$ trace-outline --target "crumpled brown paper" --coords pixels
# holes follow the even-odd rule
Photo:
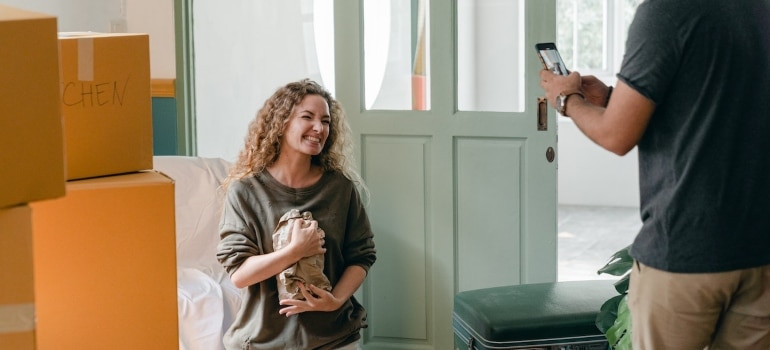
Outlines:
[[[318,254],[312,256],[303,258],[277,275],[277,281],[279,296],[279,300],[294,299],[303,300],[305,299],[299,289],[297,282],[300,282],[306,285],[311,284],[319,288],[329,291],[332,289],[329,280],[323,273],[324,263],[324,254]],[[291,241],[291,237],[292,229],[294,224],[300,224],[297,219],[312,220],[312,214],[308,211],[300,213],[298,209],[293,209],[282,216],[272,236],[273,242],[273,249],[276,251],[288,245]],[[323,231],[319,226],[318,230],[319,238],[325,236]]]

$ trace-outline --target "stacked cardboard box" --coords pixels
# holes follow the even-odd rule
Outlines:
[[[34,349],[35,333],[35,305],[33,283],[33,261],[31,211],[27,204],[13,207],[0,209],[0,274],[0,349]]]
[[[59,99],[59,68],[56,17],[14,9],[0,5],[0,48],[4,48],[0,60],[0,144],[0,197],[0,207],[7,207],[38,200],[64,196],[64,176],[63,135]]]
[[[152,126],[149,36],[142,34],[61,33],[59,38],[62,75],[61,90],[61,103],[64,125],[67,179],[72,180],[152,169]]]
[[[32,204],[34,231],[34,257],[37,315],[37,349],[66,349],[71,350],[108,348],[113,349],[178,349],[178,314],[177,309],[174,201],[174,182],[158,172],[147,171],[67,182],[67,195],[62,198]]]
[[[8,48],[0,58],[0,169],[0,243],[0,349],[98,349],[106,346],[112,349],[178,349],[174,204],[174,182],[163,175],[152,171],[152,134],[149,57],[149,39],[147,34],[58,34],[56,17],[0,6],[0,47]]]
[[[57,27],[57,17],[17,9],[0,5],[0,46],[3,50],[0,60],[0,155],[0,248],[0,349],[14,349],[27,350],[35,348],[35,305],[33,279],[33,264],[31,212],[28,202],[60,197],[65,194],[65,175],[62,124],[59,101],[59,73]]]
[[[174,182],[163,175],[152,171],[152,134],[149,56],[149,37],[144,34],[60,33],[59,37],[61,70],[61,101],[66,167],[66,195],[62,198],[32,203],[34,270],[37,324],[36,331],[37,349],[98,349],[106,346],[112,349],[178,349],[178,317],[176,295],[176,272],[174,198]]]

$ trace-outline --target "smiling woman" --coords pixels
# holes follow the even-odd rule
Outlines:
[[[281,151],[281,155],[275,162],[287,161],[296,162],[306,157],[308,158],[319,155],[323,149],[325,143],[330,131],[329,127],[331,120],[328,103],[321,95],[306,95],[293,109],[283,132],[283,137],[280,145]],[[305,187],[303,186],[292,186],[295,187]],[[287,182],[292,180],[287,178]],[[273,164],[277,166],[281,164]]]
[[[282,86],[268,99],[250,124],[245,144],[224,185],[226,195],[219,228],[220,238],[216,257],[228,273],[235,286],[243,289],[244,300],[233,324],[225,335],[224,344],[227,349],[241,349],[245,346],[252,349],[332,349],[359,343],[361,329],[366,327],[366,311],[353,295],[362,284],[376,258],[372,231],[359,191],[364,184],[352,166],[349,130],[342,108],[327,90],[311,80],[305,79]],[[286,267],[298,265],[312,257],[321,257],[323,273],[330,284],[311,284],[307,281],[286,284]],[[281,227],[287,213],[313,213],[305,217],[298,217],[291,225],[288,242],[273,242],[273,234]],[[284,298],[284,286],[292,289],[297,298]],[[277,250],[275,243],[282,243]]]

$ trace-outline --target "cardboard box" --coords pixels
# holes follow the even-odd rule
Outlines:
[[[0,201],[0,209],[32,201],[63,196],[65,186],[63,136],[59,97],[59,71],[57,25],[56,17],[17,9],[0,5],[0,79],[0,148]]]
[[[67,196],[57,199],[32,203],[35,288],[37,311],[37,348],[41,350],[122,349],[179,349],[176,265],[174,182],[158,172],[148,171],[67,182]]]
[[[148,34],[124,34],[60,33],[59,38],[62,75],[61,86],[61,103],[63,116],[66,164],[66,178],[70,180],[118,174],[151,169],[153,152],[149,38]]]
[[[0,349],[35,349],[35,311],[33,281],[33,270],[31,210],[29,206],[24,205],[11,208],[0,209]]]

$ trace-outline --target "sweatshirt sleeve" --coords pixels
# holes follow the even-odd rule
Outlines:
[[[248,192],[242,190],[243,184],[239,182],[233,182],[228,189],[223,206],[219,229],[220,240],[217,249],[217,259],[227,272],[231,275],[249,257],[263,253],[261,248],[260,235],[255,232],[256,226],[249,222],[247,218],[255,216],[249,214],[253,209],[248,205],[249,201],[246,197]]]
[[[343,251],[346,261],[346,265],[357,265],[362,267],[368,272],[370,268],[374,263],[376,259],[376,251],[374,241],[374,237],[368,217],[357,189],[353,185],[351,196],[347,221],[349,229],[348,234],[348,241]]]

